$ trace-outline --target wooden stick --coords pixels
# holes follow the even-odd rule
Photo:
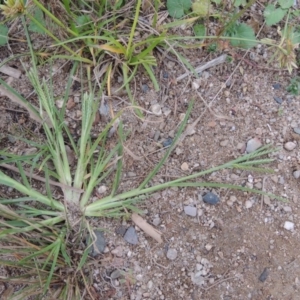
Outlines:
[[[224,54],[219,57],[212,60],[201,66],[199,66],[195,68],[195,72],[199,74],[205,70],[220,64],[225,62],[228,55]],[[191,74],[191,72],[188,72],[183,74],[176,78],[177,82],[183,79]]]

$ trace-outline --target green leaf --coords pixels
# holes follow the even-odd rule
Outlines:
[[[281,8],[277,8],[277,10],[274,5],[270,4],[265,8],[264,12],[264,16],[266,21],[266,24],[269,26],[274,25],[281,21],[286,14],[287,12],[288,11]]]
[[[6,45],[8,41],[8,27],[6,25],[2,24],[0,24],[0,46]]]
[[[167,8],[170,16],[176,18],[181,18],[185,13],[187,11],[191,8],[192,4],[191,0],[167,0]]]
[[[206,35],[206,28],[204,24],[197,24],[193,26],[194,33],[196,37],[202,37]]]
[[[249,26],[243,23],[241,24],[237,24],[229,30],[226,34],[227,35],[236,39],[230,41],[232,46],[237,47],[248,49],[255,46],[256,42],[255,43],[256,38],[253,29]]]
[[[287,9],[291,8],[294,4],[294,0],[279,0],[278,3],[281,7],[283,9]]]
[[[46,26],[42,10],[38,8],[35,8],[33,16],[37,21],[45,27]],[[39,33],[44,34],[45,32],[44,30],[32,21],[31,21],[28,28],[31,32]]]
[[[195,2],[193,2],[192,7],[193,12],[199,16],[203,16],[204,17],[208,15],[210,8],[210,0],[195,0]]]
[[[248,3],[247,2],[246,0],[236,0],[235,2],[234,0],[234,5],[235,7],[244,6]]]
[[[87,23],[91,22],[91,20],[90,16],[86,15],[80,15],[82,16],[77,16],[76,19],[76,23],[79,28],[79,32],[83,32],[84,30],[88,30],[89,28],[89,24]]]
[[[221,0],[213,0],[211,1],[217,4],[220,4],[221,2]]]

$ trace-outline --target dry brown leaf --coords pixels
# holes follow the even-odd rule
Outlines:
[[[161,232],[157,230],[144,219],[142,217],[135,213],[133,213],[132,216],[132,221],[139,227],[147,234],[157,241],[158,243],[162,243],[163,241],[161,237],[162,233]]]

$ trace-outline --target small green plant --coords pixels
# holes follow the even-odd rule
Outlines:
[[[264,15],[266,22],[268,26],[274,25],[280,22],[287,15],[289,10],[294,4],[294,0],[279,0],[277,5],[276,6],[273,4],[269,4],[265,7],[264,11]]]
[[[290,94],[295,95],[299,95],[300,91],[300,77],[298,76],[293,78],[292,78],[288,87],[287,86],[287,90]]]

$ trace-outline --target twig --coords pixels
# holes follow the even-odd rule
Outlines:
[[[199,287],[202,289],[206,291],[207,291],[213,287],[225,281],[230,280],[236,278],[236,276],[231,276],[233,277],[229,277],[218,281],[206,288],[202,287]]]
[[[1,72],[9,76],[13,77],[17,79],[21,76],[21,71],[17,69],[7,66],[3,65],[5,66],[0,67],[0,72]]]
[[[200,73],[204,71],[205,70],[220,64],[225,62],[228,55],[224,54],[219,57],[210,61],[203,65],[195,68],[195,72],[198,73]],[[176,78],[177,82],[183,79],[191,74],[191,72],[188,72],[183,74]]]
[[[63,189],[68,189],[76,191],[81,193],[85,191],[84,190],[76,188],[69,186],[53,181],[49,179],[48,182],[51,185],[59,187]],[[46,179],[38,175],[32,174],[24,170],[24,174],[27,176],[39,181],[46,183]],[[19,172],[18,168],[15,167],[5,163],[0,163],[0,167],[3,167],[9,170],[19,173]]]

